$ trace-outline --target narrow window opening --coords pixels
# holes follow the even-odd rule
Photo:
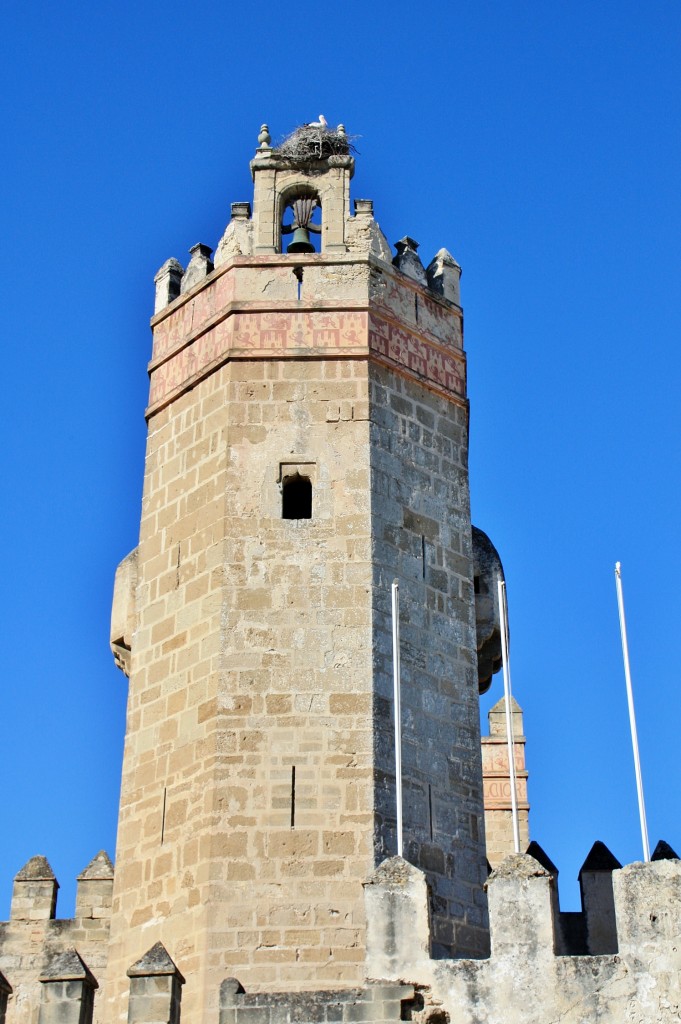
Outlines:
[[[282,493],[282,519],[312,519],[312,485],[309,478],[303,477],[297,473],[284,479]]]
[[[480,594],[481,591],[480,586],[480,578],[477,574],[474,577],[474,594]]]
[[[414,305],[415,321],[418,322],[419,312],[418,299],[418,295],[415,295],[414,300]]]
[[[431,784],[428,784],[428,800],[429,820],[430,840],[433,841],[433,820],[432,797],[432,788]]]
[[[291,814],[290,823],[292,830],[295,826],[295,800],[296,792],[295,788],[296,782],[296,770],[295,765],[292,765],[291,770]]]
[[[297,281],[297,299],[300,301],[301,297],[303,278],[303,266],[298,266],[293,268],[293,273]]]
[[[421,546],[422,568],[422,578],[425,579],[426,575],[426,550],[425,535],[421,535]]]
[[[163,844],[164,840],[165,823],[166,815],[167,787],[164,787],[163,794],[162,816],[161,829],[161,844]]]

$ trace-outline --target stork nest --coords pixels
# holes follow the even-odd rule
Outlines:
[[[275,149],[276,154],[293,164],[308,163],[335,155],[347,156],[356,151],[352,140],[357,136],[349,136],[334,129],[308,126],[304,125],[297,128],[287,136],[281,142]]]

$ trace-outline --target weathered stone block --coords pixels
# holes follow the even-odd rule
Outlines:
[[[551,889],[551,875],[531,856],[514,854],[507,857],[490,876],[486,884],[490,919],[491,953],[492,957],[512,952],[516,955],[532,957],[538,959],[552,957],[554,948],[554,928]]]
[[[619,952],[643,959],[654,956],[671,956],[670,942],[674,943],[672,959],[680,963],[678,937],[681,933],[681,860],[662,860],[648,863],[634,863],[612,873]]]
[[[417,974],[430,955],[429,897],[425,876],[401,857],[394,857],[382,863],[364,885],[367,923],[367,974],[369,978],[403,980]]]

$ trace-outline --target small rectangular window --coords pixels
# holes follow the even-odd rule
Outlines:
[[[284,478],[282,490],[282,519],[312,519],[312,484],[310,479],[295,472],[294,475]]]

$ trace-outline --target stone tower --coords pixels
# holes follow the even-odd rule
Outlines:
[[[602,842],[596,842],[580,870],[581,913],[560,911],[557,867],[535,841],[525,854],[508,854],[510,761],[502,752],[502,701],[492,708],[482,767],[477,692],[487,688],[500,659],[495,584],[502,572],[497,552],[469,518],[465,373],[456,263],[442,249],[425,271],[412,238],[401,239],[394,260],[366,199],[348,203],[353,161],[345,131],[305,127],[275,150],[263,125],[253,163],[254,203],[236,203],[213,264],[208,246],[195,245],[186,271],[172,259],[157,274],[147,456],[139,546],[117,569],[111,637],[115,659],[130,679],[116,868],[103,850],[80,872],[74,917],[57,918],[57,880],[46,856],[33,856],[15,876],[10,921],[0,923],[0,1024],[392,1024],[411,1019],[427,1024],[518,1024],[644,1021],[678,1024],[681,1001],[681,861],[668,844],[659,842],[650,862],[623,867]],[[390,596],[393,579],[400,583],[405,857],[396,856]],[[513,703],[522,834],[527,839],[522,715]],[[485,868],[483,810],[489,823],[489,932],[482,884]]]
[[[254,203],[236,203],[212,263],[208,246],[195,245],[187,269],[170,259],[157,274],[146,460],[139,546],[118,568],[111,645],[130,681],[104,1019],[125,1020],[130,966],[159,940],[185,976],[181,1010],[188,1021],[213,1020],[221,980],[235,975],[249,991],[339,988],[362,983],[366,925],[362,884],[379,863],[396,852],[395,779],[392,706],[391,583],[400,582],[405,858],[425,871],[430,887],[434,953],[480,955],[487,947],[484,838],[473,561],[467,464],[467,405],[458,266],[444,248],[424,270],[412,238],[401,239],[395,259],[373,216],[373,202],[349,198],[354,162],[344,131],[301,129],[288,147],[273,149],[264,125],[252,164]],[[320,251],[286,251],[288,218],[305,238],[316,226]]]

